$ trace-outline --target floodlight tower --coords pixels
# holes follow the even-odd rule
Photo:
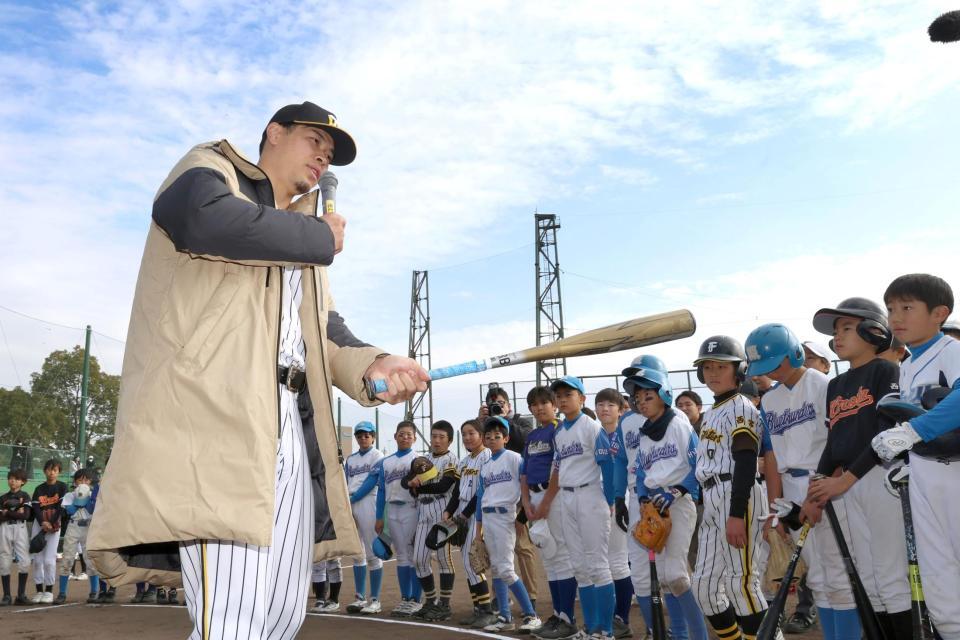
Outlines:
[[[536,345],[548,344],[564,337],[562,302],[556,232],[560,227],[560,222],[556,215],[535,213],[536,231],[535,253],[536,283]],[[537,361],[536,368],[537,385],[544,385],[555,379],[566,375],[566,362],[564,358]]]
[[[428,371],[431,367],[430,326],[428,271],[413,271],[411,296],[408,356],[416,361]],[[416,422],[420,433],[429,435],[432,422],[432,386],[428,384],[427,389],[406,403],[406,419]]]

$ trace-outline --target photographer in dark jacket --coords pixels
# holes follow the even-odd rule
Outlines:
[[[533,428],[533,421],[513,412],[509,396],[506,390],[492,384],[486,395],[485,403],[479,409],[478,418],[482,424],[489,416],[502,416],[508,421],[510,430],[509,439],[504,448],[522,455],[525,445],[527,436]],[[518,509],[516,527],[515,559],[522,581],[527,587],[530,599],[535,604],[537,596],[535,565],[536,561],[535,547],[530,539],[523,507]]]

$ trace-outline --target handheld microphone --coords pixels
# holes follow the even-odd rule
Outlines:
[[[334,173],[328,171],[320,178],[320,188],[323,205],[323,213],[334,213],[336,210],[336,194],[338,183],[338,179]]]

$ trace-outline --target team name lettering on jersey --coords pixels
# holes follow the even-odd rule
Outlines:
[[[875,400],[869,389],[865,387],[861,386],[858,391],[854,396],[848,398],[838,397],[832,400],[829,404],[828,411],[829,427],[831,428],[840,420],[850,416],[855,415],[863,408],[873,405]]]
[[[816,409],[812,402],[804,402],[801,407],[780,412],[772,411],[767,413],[767,426],[771,435],[779,435],[784,433],[793,427],[816,419]]]
[[[625,445],[624,446],[628,449],[635,449],[640,446],[641,434],[639,431],[629,431],[624,434]]]
[[[677,457],[679,452],[677,446],[673,443],[668,443],[659,447],[654,447],[646,451],[642,450],[638,451],[637,458],[637,463],[645,470],[649,470],[653,463],[662,460]]]
[[[484,486],[488,487],[495,484],[512,481],[514,479],[510,471],[504,470],[504,471],[493,473],[483,477]]]
[[[397,468],[399,469],[393,469],[386,474],[385,479],[386,483],[390,483],[395,482],[403,478],[409,473],[409,469]]]
[[[718,444],[722,442],[722,435],[716,431],[712,429],[702,429],[700,433],[699,437],[700,441],[707,440]]]
[[[353,477],[361,474],[365,474],[369,473],[372,469],[374,465],[367,463],[362,465],[352,465],[348,466],[347,471],[348,477]]]
[[[546,441],[536,441],[530,443],[527,448],[528,453],[529,455],[546,454],[552,453],[552,447],[550,443]]]
[[[564,445],[557,450],[556,455],[557,459],[565,459],[565,458],[577,455],[582,455],[584,451],[582,443],[578,442]]]

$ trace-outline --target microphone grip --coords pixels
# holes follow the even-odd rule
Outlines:
[[[327,214],[336,212],[336,196],[338,180],[332,172],[327,171],[321,178],[320,183],[321,198],[322,198],[323,213]]]

